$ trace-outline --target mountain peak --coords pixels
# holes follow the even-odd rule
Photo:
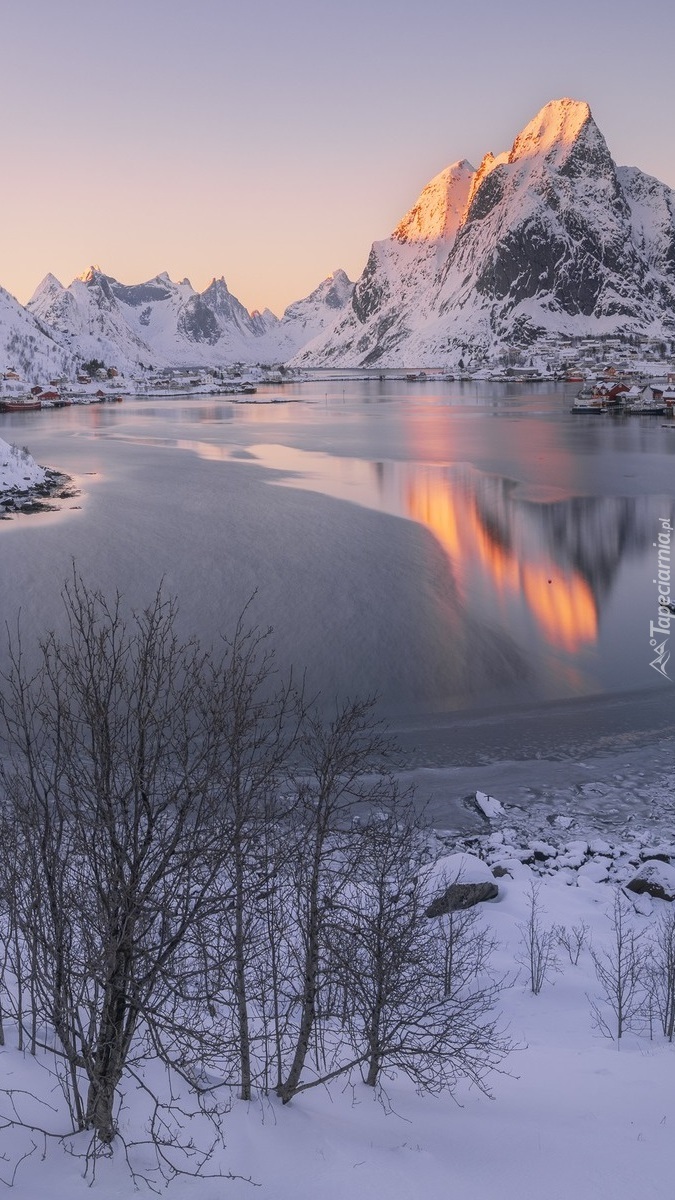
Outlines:
[[[555,147],[568,148],[575,144],[583,130],[592,120],[591,110],[587,102],[566,98],[548,102],[516,138],[508,158],[510,163],[540,155],[548,155]]]
[[[38,285],[31,299],[32,302],[38,297],[48,295],[54,295],[65,290],[60,281],[49,271]]]
[[[79,275],[76,277],[76,281],[85,283],[86,284],[93,282],[96,278],[102,274],[101,268],[98,264],[90,265],[90,266]]]
[[[403,218],[394,231],[392,237],[402,243],[436,242],[453,241],[465,209],[470,188],[475,173],[474,169],[465,158],[447,167],[431,180],[423,190],[415,204]]]

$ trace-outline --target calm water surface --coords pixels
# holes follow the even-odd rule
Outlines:
[[[234,404],[226,398],[153,399],[0,417],[0,437],[27,446],[39,461],[74,475],[81,494],[54,513],[0,522],[0,601],[3,617],[12,621],[21,606],[24,629],[42,631],[60,621],[59,592],[73,558],[90,583],[119,590],[136,605],[148,599],[162,578],[180,600],[183,627],[214,641],[257,588],[252,613],[263,626],[272,625],[281,663],[307,669],[310,686],[329,696],[378,692],[384,712],[401,727],[428,730],[476,709],[496,711],[503,731],[507,710],[558,713],[562,701],[576,700],[577,723],[610,728],[643,708],[650,722],[668,726],[675,692],[650,666],[649,622],[656,617],[656,542],[663,519],[675,524],[675,428],[663,429],[661,419],[581,416],[568,412],[574,388],[361,380],[261,389],[258,395],[284,398],[282,404]]]

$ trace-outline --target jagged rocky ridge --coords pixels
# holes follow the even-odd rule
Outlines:
[[[239,361],[247,363],[282,362],[334,320],[335,313],[349,301],[353,286],[342,270],[327,279],[309,297],[290,306],[280,321],[271,311],[249,313],[229,290],[223,278],[213,280],[203,293],[197,293],[187,279],[175,284],[165,272],[140,285],[126,285],[103,273],[98,267],[92,267],[66,288],[52,275],[46,276],[27,305],[30,314],[49,327],[71,354],[85,360],[94,357],[127,370],[139,365],[220,367]]]
[[[635,168],[617,167],[586,103],[564,98],[547,104],[517,138],[508,154],[487,154],[476,171],[462,160],[435,177],[389,239],[375,243],[351,301],[331,331],[304,348],[294,361],[306,364],[453,365],[464,359],[491,357],[506,344],[526,344],[547,333],[575,335],[644,333],[671,337],[675,331],[675,191]]]

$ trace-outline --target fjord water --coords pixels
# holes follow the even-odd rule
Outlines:
[[[400,379],[327,379],[259,391],[257,399],[279,399],[280,404],[235,403],[225,397],[141,398],[105,405],[2,416],[0,437],[28,447],[38,460],[74,476],[80,495],[60,502],[60,511],[0,521],[0,600],[3,619],[14,622],[20,607],[24,633],[40,632],[61,622],[59,593],[73,560],[88,582],[142,606],[161,582],[179,598],[182,627],[211,643],[227,630],[255,591],[250,617],[263,627],[271,626],[281,666],[307,671],[307,688],[328,698],[378,693],[381,711],[401,729],[414,729],[422,745],[428,732],[475,710],[491,710],[503,740],[512,708],[536,713],[576,698],[579,727],[610,731],[645,710],[645,726],[668,726],[673,686],[650,667],[649,624],[657,616],[656,547],[663,520],[673,523],[675,508],[675,432],[659,419],[571,415],[572,388],[559,385],[411,382]]]

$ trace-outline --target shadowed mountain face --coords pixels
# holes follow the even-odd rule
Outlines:
[[[492,353],[505,343],[527,344],[543,333],[585,334],[645,332],[667,336],[675,333],[675,192],[634,168],[617,168],[586,103],[566,99],[549,103],[516,138],[509,153],[487,154],[476,171],[465,161],[454,164],[431,182],[389,239],[374,244],[350,306],[328,335],[318,339],[298,355],[299,362],[397,365],[457,362],[466,351]]]

